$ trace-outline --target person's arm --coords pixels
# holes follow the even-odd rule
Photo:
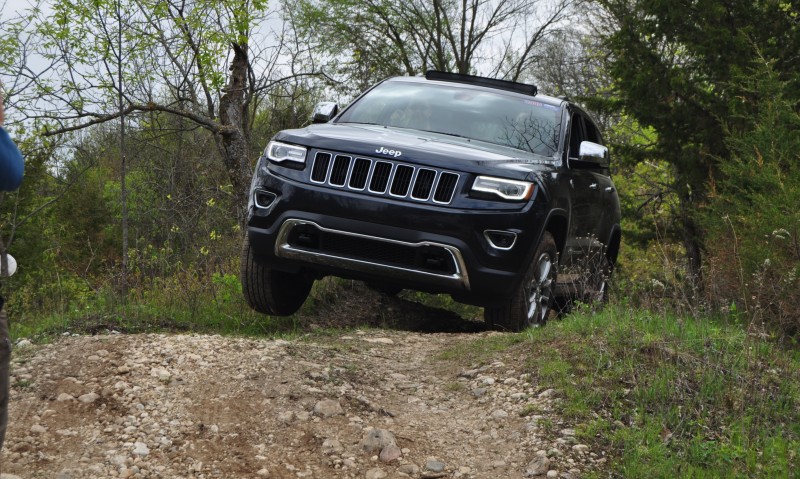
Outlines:
[[[2,95],[0,93],[0,191],[12,191],[18,188],[22,180],[24,169],[24,164],[22,156],[19,150],[3,127],[4,117],[4,111]]]

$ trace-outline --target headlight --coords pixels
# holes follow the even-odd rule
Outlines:
[[[283,143],[275,141],[271,141],[266,147],[265,154],[270,161],[277,163],[288,161],[305,164],[307,150],[303,147]]]
[[[535,185],[529,182],[512,180],[485,176],[478,176],[475,181],[472,187],[472,191],[495,195],[505,200],[516,201],[521,201],[530,199],[535,189]]]

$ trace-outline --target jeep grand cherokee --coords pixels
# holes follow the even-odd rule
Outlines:
[[[255,169],[249,197],[247,229],[242,256],[241,279],[245,298],[256,311],[274,315],[291,315],[303,304],[314,281],[328,275],[363,280],[377,288],[395,292],[404,288],[451,295],[456,301],[483,306],[486,320],[496,327],[515,331],[545,321],[552,307],[578,298],[603,300],[620,244],[620,207],[609,171],[609,154],[591,117],[571,101],[539,95],[535,86],[466,75],[430,71],[423,77],[390,78],[370,88],[340,113],[334,103],[321,103],[315,110],[310,127],[280,131],[267,146]]]

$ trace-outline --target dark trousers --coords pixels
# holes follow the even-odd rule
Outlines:
[[[4,310],[0,308],[0,450],[2,450],[8,419],[9,387],[10,364],[11,350],[11,343],[9,335],[7,317]]]

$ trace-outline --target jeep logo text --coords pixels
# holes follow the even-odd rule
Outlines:
[[[375,151],[376,153],[380,154],[384,154],[390,156],[392,156],[396,158],[402,155],[402,152],[398,150],[391,150],[384,147],[381,147]]]

